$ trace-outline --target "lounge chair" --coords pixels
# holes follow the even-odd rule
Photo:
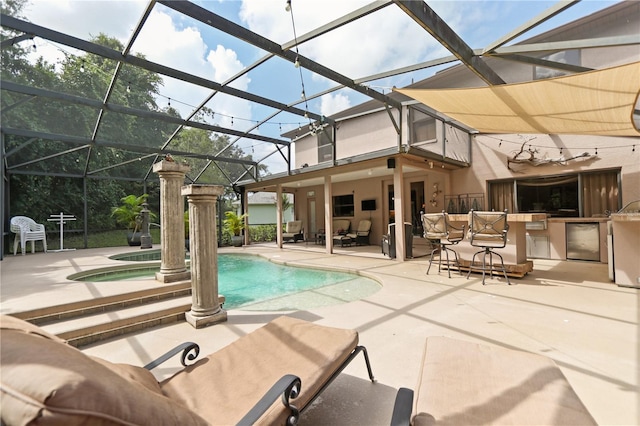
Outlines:
[[[351,225],[349,219],[332,219],[332,225],[333,233],[331,237],[334,239],[334,245],[336,240],[342,244],[342,238],[334,238],[337,237],[344,237],[349,233]],[[316,238],[316,243],[322,244],[326,244],[326,229],[322,228],[318,230]]]
[[[391,422],[392,426],[417,426],[442,424],[459,425],[499,424],[504,425],[596,425],[595,421],[553,360],[541,355],[445,337],[435,336],[426,339],[422,363],[415,392],[407,388],[401,388],[397,393]]]
[[[300,240],[304,240],[303,229],[301,220],[287,222],[285,232],[281,235],[283,235],[283,241],[293,241],[294,243]]]
[[[36,223],[33,219],[23,216],[16,216],[10,219],[10,228],[11,232],[15,233],[14,246],[14,255],[16,255],[18,243],[21,245],[22,255],[25,255],[26,243],[31,240],[31,252],[35,253],[35,241],[42,241],[44,252],[47,252],[46,234],[44,225]]]
[[[346,236],[351,238],[357,245],[369,245],[369,236],[371,228],[371,220],[361,220],[358,225],[356,232],[347,233]]]
[[[284,316],[276,319],[218,351],[184,368],[169,378],[158,382],[149,370],[162,363],[171,356],[182,352],[183,366],[197,357],[199,350],[198,345],[190,343],[182,345],[143,367],[112,363],[86,354],[30,323],[6,315],[0,317],[1,340],[0,363],[1,420],[3,425],[26,424],[33,422],[66,425],[93,424],[205,425],[212,424],[294,424],[300,413],[318,396],[358,353],[363,352],[370,379],[374,382],[366,349],[358,344],[357,331],[327,327]]]

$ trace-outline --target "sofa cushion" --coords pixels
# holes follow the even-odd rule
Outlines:
[[[442,424],[460,425],[464,424],[543,425],[596,425],[595,421],[569,384],[561,371],[551,359],[540,355],[442,337],[429,337],[425,346],[422,368],[415,394],[412,425],[419,426]]]
[[[358,336],[356,331],[326,327],[284,316],[271,322],[183,370],[161,383],[162,391],[172,399],[179,401],[210,422],[218,424],[236,424],[258,401],[275,382],[287,373],[301,377],[301,394],[291,402],[298,408],[304,408],[321,387],[348,357],[357,344]],[[260,424],[283,424],[287,412],[279,399],[261,418]]]
[[[16,326],[16,318],[0,316],[1,344],[0,351],[0,390],[2,394],[0,405],[2,423],[7,425],[35,423],[69,425],[145,424],[164,425],[186,424],[195,425],[207,423],[184,407],[162,395],[156,380],[150,372],[140,367],[112,363],[87,356],[79,350],[64,343],[54,336],[48,338],[46,333],[25,322],[22,328]]]

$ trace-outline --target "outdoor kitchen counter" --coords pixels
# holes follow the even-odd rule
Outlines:
[[[531,222],[542,222],[548,219],[546,213],[518,213],[506,215],[509,226],[507,246],[502,249],[495,250],[503,256],[507,271],[515,275],[523,276],[527,273],[533,270],[533,261],[527,260],[526,249],[526,223]],[[468,238],[453,247],[461,258],[461,263],[463,267],[471,262],[474,253],[478,252],[480,249],[470,245]],[[454,226],[466,225],[465,232],[468,232],[469,218],[468,214],[449,214],[449,219]],[[482,259],[478,256],[475,261]]]
[[[609,221],[611,219],[608,217],[555,217],[551,218],[547,218],[548,222],[577,223],[605,222]]]

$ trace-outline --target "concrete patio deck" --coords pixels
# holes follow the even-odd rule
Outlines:
[[[84,352],[113,361],[142,365],[182,341],[196,341],[204,354],[213,352],[280,315],[285,314],[327,325],[359,330],[361,344],[367,347],[378,383],[369,383],[363,360],[356,359],[302,416],[301,425],[389,425],[396,390],[400,387],[415,387],[425,337],[441,335],[542,354],[554,359],[598,423],[605,425],[640,425],[640,290],[619,287],[607,280],[607,264],[534,260],[534,271],[510,286],[495,277],[482,286],[480,274],[469,278],[452,273],[452,278],[432,267],[430,276],[425,274],[429,257],[419,257],[406,262],[396,262],[380,256],[377,246],[345,248],[332,255],[312,243],[296,243],[279,249],[272,244],[220,249],[220,252],[238,252],[256,254],[291,265],[349,270],[374,278],[382,284],[382,289],[366,299],[306,310],[279,312],[228,311],[228,322],[197,330],[185,322],[152,329],[81,348]],[[130,290],[160,285],[152,280],[99,283],[74,282],[66,278],[70,273],[111,265],[110,255],[133,250],[124,247],[6,257],[0,264],[0,311],[5,314]],[[159,378],[173,373],[179,367],[176,360],[153,371]]]

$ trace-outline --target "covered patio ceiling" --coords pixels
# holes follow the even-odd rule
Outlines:
[[[451,170],[465,166],[461,164],[454,164],[428,158],[421,153],[410,150],[408,153],[398,154],[393,149],[386,152],[380,152],[374,157],[362,158],[358,161],[348,162],[340,162],[336,165],[323,165],[316,167],[306,167],[294,170],[290,174],[284,173],[271,176],[264,181],[251,182],[247,181],[242,183],[248,191],[259,192],[263,191],[270,192],[276,192],[279,185],[284,192],[291,192],[297,189],[324,185],[327,174],[327,169],[331,168],[330,174],[332,183],[348,182],[374,178],[385,178],[392,179],[395,169],[388,167],[387,159],[394,156],[397,162],[402,161],[403,173],[417,172],[435,168],[441,170]]]
[[[301,35],[295,35],[295,22],[291,13],[294,37],[287,42],[276,42],[216,12],[215,2],[192,2],[184,0],[150,0],[123,50],[118,51],[103,45],[3,13],[0,20],[3,32],[1,49],[5,50],[26,40],[40,39],[85,54],[93,55],[111,64],[111,73],[100,98],[91,98],[57,91],[52,87],[36,87],[5,79],[0,82],[2,94],[2,131],[4,135],[21,139],[23,144],[35,139],[50,141],[59,148],[57,153],[32,158],[19,164],[4,159],[5,173],[42,173],[72,177],[111,177],[120,165],[136,161],[142,165],[140,175],[126,178],[145,179],[152,177],[151,166],[159,157],[169,153],[176,157],[206,159],[206,168],[225,163],[241,164],[241,172],[226,176],[226,182],[207,182],[231,186],[243,181],[256,181],[282,174],[294,177],[300,172],[293,167],[291,140],[280,136],[298,125],[333,125],[332,118],[323,115],[312,102],[328,94],[341,92],[356,93],[363,101],[374,100],[388,108],[400,108],[402,102],[377,86],[380,82],[389,87],[414,76],[419,77],[443,65],[463,64],[491,88],[507,83],[491,68],[489,58],[516,61],[579,74],[592,70],[540,58],[540,44],[509,44],[556,16],[577,5],[579,1],[561,1],[483,48],[473,48],[424,1],[400,0],[372,2]],[[324,64],[304,55],[306,45],[328,40],[343,27],[354,25],[374,15],[390,16],[402,13],[407,26],[418,26],[424,30],[424,37],[445,48],[448,54],[405,66],[396,67],[380,65],[377,73],[369,75],[346,75],[337,71],[334,66]],[[153,11],[159,9],[179,15],[185,22],[224,39],[231,38],[253,48],[257,60],[224,81],[186,71],[179,63],[162,63],[134,54],[137,41]],[[132,108],[119,101],[118,92],[129,88],[130,83],[122,77],[131,66],[183,85],[184,90],[203,89],[209,93],[189,112],[176,117],[161,110]],[[39,102],[49,105],[52,114],[70,104],[93,111],[94,121],[86,126],[90,131],[65,133],[20,125],[14,119],[22,109]],[[259,153],[248,159],[229,157],[225,150],[217,151],[176,149],[172,141],[185,128],[202,129],[230,137],[228,145],[238,147],[246,153],[259,146]],[[212,119],[197,116],[215,99],[221,97],[243,99],[262,112],[262,118],[241,127],[221,124]],[[135,117],[153,123],[170,124],[175,130],[162,141],[120,140],[106,129],[105,120],[116,124],[121,117]],[[262,94],[236,88],[234,82],[247,77],[271,79],[280,90]],[[95,152],[105,148],[122,151],[122,163],[99,169],[92,164]],[[611,37],[606,39],[580,41],[583,48],[640,44],[639,37]],[[80,154],[82,159],[78,168],[73,171],[37,166],[45,162],[53,163],[56,157]],[[302,71],[307,79],[321,78],[332,82],[331,88],[315,93],[305,93]],[[389,173],[382,164],[366,165],[371,159],[363,158],[359,172],[348,170],[342,176],[346,178],[355,173]],[[274,76],[271,66],[283,62],[290,64],[289,73]],[[544,52],[562,51],[568,48],[564,42],[545,43]],[[357,40],[345,40],[337,48],[357,48]],[[269,163],[269,175],[260,176],[259,165]],[[204,170],[194,170],[189,177],[196,183]],[[292,10],[302,10],[306,3],[293,1]],[[304,184],[310,184],[320,177],[310,175]],[[410,43],[399,48],[412,49]],[[267,126],[281,131],[266,131]],[[282,123],[292,125],[282,130]]]

